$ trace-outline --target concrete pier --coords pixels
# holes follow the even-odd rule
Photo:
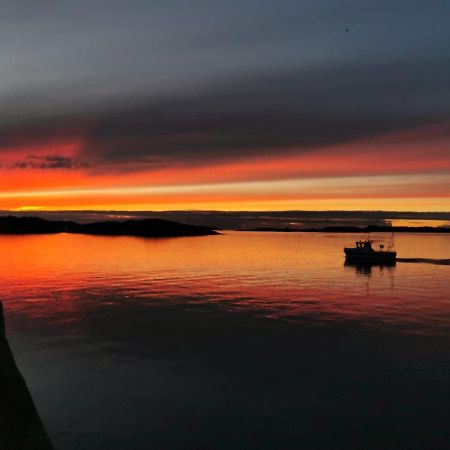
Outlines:
[[[5,335],[5,326],[2,303],[0,301],[0,449],[5,450],[52,450],[53,448],[41,421],[25,382],[17,367]]]

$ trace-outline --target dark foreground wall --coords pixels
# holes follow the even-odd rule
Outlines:
[[[0,449],[5,450],[48,450],[53,448],[38,415],[32,399],[24,380],[18,370],[5,335],[5,327],[3,313],[2,304],[0,301]]]

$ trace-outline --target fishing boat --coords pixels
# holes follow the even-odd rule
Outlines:
[[[369,239],[356,241],[355,247],[345,247],[344,252],[346,256],[346,261],[381,263],[391,264],[396,262],[397,253],[393,249],[393,235],[386,249],[384,244],[380,244],[378,249],[373,249],[373,241]]]

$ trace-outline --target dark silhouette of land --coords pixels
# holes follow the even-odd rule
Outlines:
[[[38,217],[20,217],[7,215],[9,216],[0,216],[0,234],[44,234],[67,233],[114,236],[164,237],[202,236],[220,234],[211,227],[200,225],[193,225],[161,219],[137,219],[122,221],[113,220],[88,223],[79,223],[72,221],[43,219]],[[260,227],[248,229],[244,229],[240,231],[295,232],[355,233],[391,232],[402,233],[450,233],[450,227],[440,227],[422,226],[418,227],[398,226],[370,225],[365,227],[351,226],[330,226],[314,228],[268,227]]]
[[[119,221],[109,221],[81,224],[71,221],[52,221],[36,217],[25,217],[5,216],[0,218],[0,234],[43,234],[66,233],[114,236],[162,237],[201,236],[219,234],[210,227],[184,224],[160,219],[150,219]]]
[[[283,228],[263,227],[250,229],[245,231],[293,232],[318,232],[341,233],[362,233],[385,232],[408,233],[450,233],[450,228],[446,227],[437,227],[423,226],[419,227],[397,226],[387,226],[371,225],[366,227],[344,226],[332,226],[320,228],[308,228],[304,229],[287,227]]]
[[[16,365],[8,343],[5,336],[5,328],[3,314],[2,303],[0,302],[0,413],[0,448],[7,450],[50,450],[53,448],[51,444],[37,412],[32,399],[25,382]]]
[[[272,211],[213,211],[209,210],[147,211],[125,211],[121,210],[101,211],[92,210],[76,211],[23,211],[16,213],[0,209],[0,217],[11,215],[23,217],[33,217],[37,215],[42,218],[49,220],[64,221],[74,221],[80,223],[87,223],[107,221],[138,220],[152,218],[209,227],[215,230],[248,230],[262,227],[282,229],[286,227],[294,229],[314,229],[333,226],[346,227],[350,226],[363,227],[376,225],[381,226],[391,226],[393,220],[405,220],[404,225],[413,226],[436,226],[440,224],[450,226],[450,212],[409,212],[387,211],[302,211],[298,210]]]

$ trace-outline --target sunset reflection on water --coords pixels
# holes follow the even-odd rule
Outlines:
[[[196,304],[217,303],[228,309],[244,310],[273,317],[302,320],[302,316],[319,320],[350,320],[354,317],[372,319],[380,326],[392,324],[408,332],[439,333],[445,331],[450,306],[447,297],[449,267],[430,264],[410,264],[398,263],[396,267],[359,267],[344,266],[342,248],[355,240],[359,236],[346,234],[226,232],[222,235],[192,238],[148,239],[125,237],[98,237],[78,235],[11,236],[0,238],[4,256],[0,263],[0,275],[3,280],[1,294],[9,314],[22,314],[31,318],[36,315],[51,317],[56,322],[61,312],[72,313],[86,307],[86,298],[98,299],[99,305],[91,304],[90,308],[100,307],[110,297],[111,301],[172,301]],[[398,255],[404,257],[446,258],[450,253],[450,238],[445,235],[401,235],[396,238]],[[389,238],[380,234],[374,240]]]
[[[217,236],[165,239],[70,235],[0,236],[0,297],[4,303],[8,339],[55,448],[67,450],[180,449],[192,448],[237,449],[296,449],[425,448],[431,433],[436,449],[447,449],[445,393],[449,385],[447,365],[448,358],[450,303],[448,295],[450,266],[432,264],[436,260],[450,257],[449,235],[397,235],[396,248],[401,258],[427,257],[428,263],[399,263],[394,267],[344,265],[343,247],[361,237],[349,234],[226,232]],[[373,235],[373,240],[389,237]]]

